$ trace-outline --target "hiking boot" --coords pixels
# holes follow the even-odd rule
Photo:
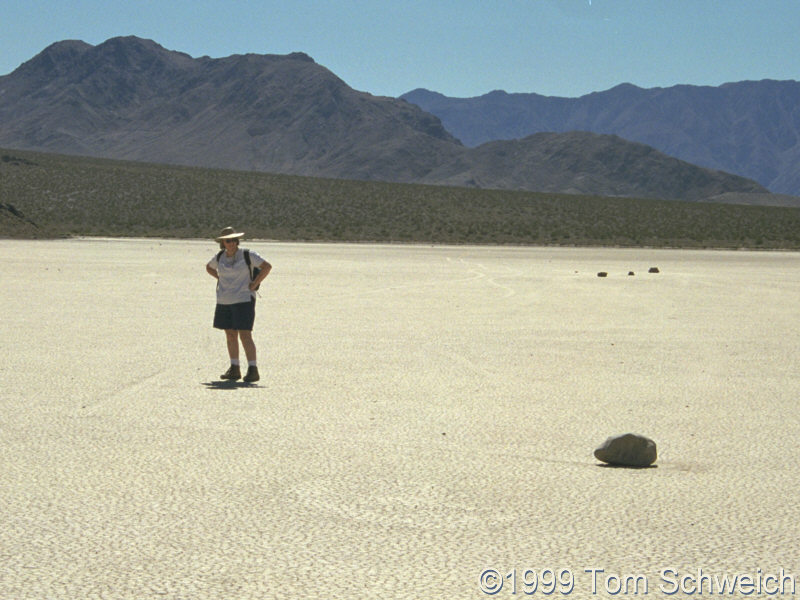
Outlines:
[[[255,382],[260,379],[258,369],[256,366],[249,366],[246,374],[243,380],[245,382]]]
[[[229,369],[225,373],[220,376],[221,379],[226,380],[237,380],[241,378],[240,366],[236,365],[231,365]]]

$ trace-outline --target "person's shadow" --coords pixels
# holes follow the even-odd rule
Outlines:
[[[233,390],[243,388],[255,388],[262,387],[255,383],[251,383],[242,381],[224,380],[216,380],[218,381],[202,382],[202,383],[207,389],[220,390]]]

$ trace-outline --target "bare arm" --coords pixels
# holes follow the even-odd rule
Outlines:
[[[258,275],[251,283],[249,287],[251,290],[255,290],[256,287],[260,285],[263,280],[268,276],[272,268],[271,264],[264,260],[259,266],[260,271]]]
[[[212,268],[211,268],[207,263],[206,268],[207,273],[216,279],[219,279],[218,274],[218,272]]]

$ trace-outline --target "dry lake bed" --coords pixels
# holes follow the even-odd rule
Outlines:
[[[800,583],[800,253],[771,252],[246,243],[274,264],[258,301],[255,333],[262,379],[256,386],[222,386],[217,379],[227,366],[223,333],[211,329],[215,284],[203,268],[216,250],[214,242],[92,239],[60,241],[1,241],[0,396],[0,599],[374,599],[452,599],[547,595],[562,597],[688,597],[693,595],[786,596]],[[655,439],[660,456],[652,469],[601,467],[592,452],[607,436],[636,432]]]

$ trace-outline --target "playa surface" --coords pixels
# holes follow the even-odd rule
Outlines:
[[[217,379],[227,366],[223,334],[211,328],[215,282],[203,271],[215,244],[195,241],[125,240],[3,241],[0,335],[0,507],[0,599],[478,598],[524,596],[524,571],[558,570],[572,598],[611,597],[618,576],[641,576],[635,595],[683,597],[661,573],[766,577],[782,569],[800,579],[798,479],[800,475],[800,254],[630,249],[563,249],[247,243],[274,264],[258,302],[255,332],[262,378],[257,386],[225,387]],[[631,431],[658,442],[658,466],[647,469],[603,468],[592,452],[607,436]]]

